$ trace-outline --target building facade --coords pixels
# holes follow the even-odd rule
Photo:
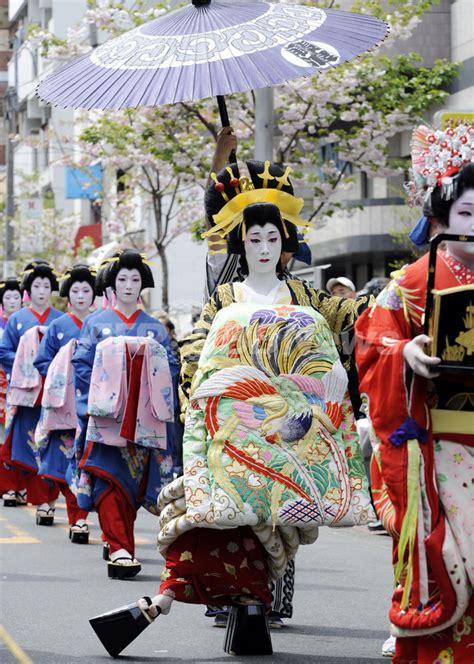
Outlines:
[[[310,279],[318,286],[324,286],[328,278],[347,275],[361,290],[367,281],[374,277],[388,276],[397,260],[410,258],[410,250],[396,241],[392,231],[403,231],[414,225],[419,217],[419,211],[408,209],[403,192],[403,175],[390,178],[369,178],[359,172],[348,196],[351,204],[362,208],[353,210],[351,214],[337,214],[324,225],[316,230],[312,238],[313,267],[309,269],[298,264],[294,266],[296,271]],[[389,53],[401,53],[418,52],[423,56],[423,66],[431,66],[436,59],[444,58],[461,63],[460,75],[451,84],[449,96],[442,109],[434,108],[425,121],[439,127],[441,111],[474,111],[474,2],[470,0],[440,0],[439,4],[423,15],[422,20],[408,40],[399,42]],[[411,132],[398,134],[391,143],[391,154],[395,157],[409,157]]]

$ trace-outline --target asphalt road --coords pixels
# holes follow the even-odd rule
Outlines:
[[[142,571],[134,580],[108,580],[95,514],[91,516],[91,539],[89,545],[74,545],[68,540],[65,507],[59,503],[54,528],[35,526],[33,507],[0,508],[0,586],[1,618],[11,649],[17,644],[26,655],[26,660],[19,651],[15,656],[0,638],[0,659],[2,663],[66,664],[80,662],[103,664],[111,660],[89,626],[89,618],[133,601],[142,596],[155,594],[162,565],[155,547],[157,519],[141,509],[137,521],[137,556],[142,564]],[[388,635],[387,611],[392,584],[389,537],[371,534],[364,527],[355,529],[322,529],[320,537],[314,545],[301,548],[296,561],[295,615],[284,629],[272,631],[274,655],[263,658],[266,663],[363,664],[374,661],[387,661],[380,657],[381,644]],[[175,603],[169,616],[158,618],[120,657],[125,662],[213,662],[261,662],[262,658],[231,658],[223,652],[224,629],[213,628],[213,620],[204,617],[203,607]]]

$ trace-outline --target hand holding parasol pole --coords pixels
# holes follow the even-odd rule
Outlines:
[[[230,123],[226,104],[224,96],[217,96],[217,100],[218,104],[219,112],[223,129],[229,127],[230,129]],[[229,163],[237,163],[236,151],[232,150],[229,156]],[[233,133],[231,132],[225,132],[228,133]]]

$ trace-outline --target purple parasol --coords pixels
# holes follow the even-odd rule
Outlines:
[[[192,0],[192,5],[169,13],[107,42],[75,61],[61,68],[45,79],[38,88],[38,97],[63,107],[110,109],[157,105],[194,100],[272,86],[303,76],[308,76],[356,57],[383,40],[387,32],[387,24],[370,16],[341,11],[266,2],[215,0]]]

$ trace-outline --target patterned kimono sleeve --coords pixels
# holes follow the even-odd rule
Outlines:
[[[177,381],[179,373],[179,363],[173,352],[170,340],[163,325],[160,323],[162,330],[161,336],[157,339],[167,352],[167,357],[171,375],[173,380],[173,385]]]
[[[410,382],[411,372],[405,368],[403,353],[404,347],[413,337],[413,329],[401,296],[397,281],[392,281],[378,297],[376,303],[358,319],[355,326],[356,340],[356,359],[359,372],[361,393],[367,395],[369,402],[370,419],[378,437],[386,441],[391,434],[399,428],[409,415],[409,396],[408,387]]]
[[[4,370],[7,375],[11,375],[11,373],[19,341],[19,336],[16,327],[16,316],[12,315],[9,319],[2,336],[0,343],[0,365]]]
[[[88,322],[83,325],[82,332],[73,356],[72,361],[74,369],[74,380],[76,392],[76,408],[78,417],[83,419],[87,417],[87,411],[88,397],[96,346],[97,341],[92,320],[90,325]]]
[[[45,334],[41,340],[37,355],[34,361],[34,365],[42,376],[46,376],[50,365],[52,361],[58,352],[60,347],[59,341],[57,337],[57,329],[54,321],[47,329]]]
[[[373,296],[360,296],[355,299],[331,296],[320,290],[311,289],[312,301],[313,305],[327,321],[334,335],[335,341],[339,351],[345,355],[350,355],[352,350],[351,346],[352,332],[356,319],[374,302]]]
[[[185,415],[189,399],[192,381],[197,369],[200,356],[213,321],[218,309],[215,297],[212,297],[205,305],[203,309],[199,320],[196,324],[191,333],[181,342],[181,364],[179,394],[181,409],[181,418],[184,424]]]

